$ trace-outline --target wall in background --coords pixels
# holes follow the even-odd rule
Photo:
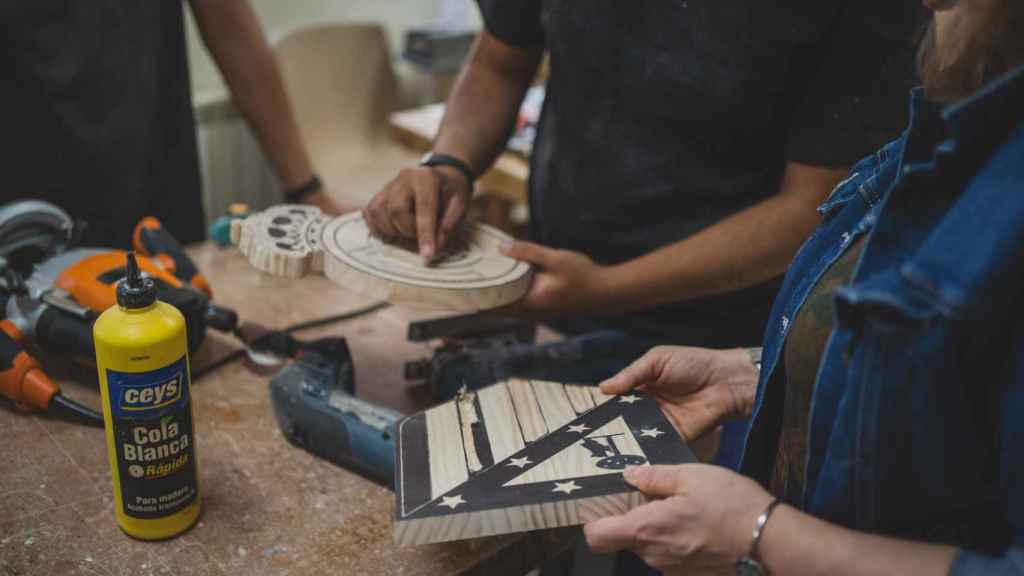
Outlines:
[[[380,22],[388,32],[393,55],[396,59],[400,54],[405,31],[410,28],[439,20],[476,28],[481,27],[478,13],[473,0],[249,0],[260,18],[271,42],[293,28],[307,24],[328,21]],[[199,101],[216,100],[225,93],[223,81],[205,49],[189,13],[188,20],[188,45],[193,91]]]
[[[202,43],[190,12],[186,9],[188,20],[188,47],[197,126],[198,144],[207,218],[211,220],[225,213],[231,202],[245,202],[257,210],[282,201],[280,185],[250,130],[231,106],[223,80]],[[430,23],[440,23],[455,29],[480,29],[480,21],[474,0],[249,0],[260,18],[269,40],[273,42],[295,28],[320,22],[336,21],[380,23],[387,31],[399,86],[400,107],[408,107],[438,100],[450,79],[439,81],[401,61],[400,56],[405,32],[410,28]]]

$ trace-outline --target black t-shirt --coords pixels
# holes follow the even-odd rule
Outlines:
[[[924,22],[919,3],[884,0],[668,0],[652,2],[536,0],[478,0],[487,30],[502,41],[520,47],[544,45],[550,54],[551,72],[531,164],[530,195],[532,237],[544,245],[580,251],[605,264],[620,263],[685,238],[778,192],[786,161],[829,167],[849,165],[898,134],[905,122],[906,93],[912,82],[914,30]],[[759,343],[778,282],[774,281],[736,293],[678,303],[626,316],[599,319],[599,324],[703,346]]]
[[[128,247],[135,224],[145,216],[156,216],[183,244],[203,238],[204,221],[183,22],[183,7],[180,0],[87,0],[5,0],[0,8],[0,52],[6,80],[0,101],[3,131],[3,201],[31,197],[53,202],[90,225],[83,243],[92,246]]]

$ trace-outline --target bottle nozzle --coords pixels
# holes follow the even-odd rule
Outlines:
[[[118,283],[116,295],[118,304],[125,308],[132,309],[143,308],[153,303],[156,299],[156,286],[152,279],[142,274],[134,252],[129,251],[126,255],[126,277]]]
[[[134,288],[140,287],[141,283],[141,275],[135,255],[134,251],[129,251],[126,256],[127,260],[127,273],[126,277],[128,286]]]

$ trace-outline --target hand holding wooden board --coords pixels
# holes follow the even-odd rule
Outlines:
[[[499,244],[511,238],[495,228],[480,224],[465,224],[442,254],[428,265],[416,252],[415,247],[386,243],[370,234],[361,214],[353,213],[334,218],[323,215],[318,208],[304,205],[279,205],[232,223],[231,238],[254,267],[273,275],[299,279],[308,274],[321,273],[338,284],[357,293],[391,302],[460,311],[475,311],[507,305],[521,298],[529,288],[532,270],[529,264],[503,256],[498,250]]]
[[[470,393],[399,422],[396,449],[396,507],[394,541],[406,546],[581,524],[609,515],[621,514],[646,502],[644,496],[623,480],[622,471],[635,465],[695,463],[696,459],[653,399],[638,393],[621,396],[605,396],[595,387],[526,380],[509,380]]]

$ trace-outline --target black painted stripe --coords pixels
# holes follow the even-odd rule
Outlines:
[[[482,414],[478,396],[474,394],[473,407],[477,417],[477,423],[472,424],[471,428],[477,456],[483,468],[486,469],[494,464],[494,458],[487,433],[487,426]],[[501,425],[505,423],[497,423],[497,425]]]
[[[431,500],[431,484],[429,460],[429,445],[427,440],[426,417],[422,411],[399,422],[396,449],[396,494],[397,498],[396,515],[400,518]]]

